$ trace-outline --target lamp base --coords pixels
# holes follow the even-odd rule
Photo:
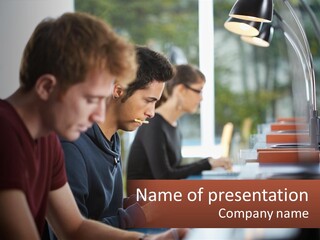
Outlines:
[[[312,112],[312,116],[310,120],[310,130],[311,145],[317,150],[319,150],[320,148],[320,119],[318,115],[318,111],[317,110],[313,110]]]

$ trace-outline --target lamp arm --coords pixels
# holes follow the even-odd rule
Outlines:
[[[310,86],[309,82],[312,82],[313,76],[311,65],[309,63],[310,59],[308,55],[308,53],[295,32],[293,30],[280,15],[275,9],[274,11],[274,16],[278,18],[279,22],[278,25],[283,32],[285,37],[293,48],[299,59],[302,65],[305,78],[306,85],[307,87],[306,91],[307,99],[310,103],[310,95],[312,91],[312,86]]]
[[[310,88],[309,84],[310,76],[308,73],[309,72],[305,62],[304,60],[306,60],[304,55],[301,52],[301,51],[292,38],[286,31],[282,31],[284,32],[284,35],[290,44],[293,48],[296,54],[297,54],[303,68],[303,71],[307,88],[306,90],[307,100],[310,101],[310,92],[309,94]],[[280,28],[282,28],[281,26],[280,24]]]
[[[306,34],[303,28],[301,23],[298,18],[298,17],[293,8],[288,0],[283,0],[283,1],[289,10],[295,21],[298,27],[300,32],[303,39],[303,42],[305,46],[305,48],[304,48],[307,54],[308,58],[309,69],[309,73],[311,78],[311,83],[310,81],[311,87],[311,97],[312,111],[317,111],[316,94],[316,84],[314,67],[313,62],[313,58],[311,53],[309,44],[307,39]]]
[[[302,4],[304,8],[305,8],[309,15],[312,23],[314,27],[315,32],[317,36],[318,41],[320,42],[320,25],[314,13],[308,4],[306,4],[305,0],[300,0],[300,1]]]
[[[304,59],[309,66],[311,65],[309,63],[310,61],[307,50],[308,46],[302,44],[301,40],[297,35],[297,34],[292,28],[281,16],[274,8],[274,15],[279,21],[279,26],[284,33],[290,37],[288,38],[294,38],[294,40],[292,40],[294,44],[303,55]]]
[[[318,116],[317,106],[316,101],[316,85],[315,72],[313,62],[313,58],[311,53],[309,44],[304,30],[294,10],[290,4],[287,0],[283,0],[286,5],[290,11],[298,27],[303,39],[303,47],[300,40],[292,29],[281,17],[278,13],[274,10],[275,15],[277,16],[280,22],[280,26],[282,29],[286,38],[293,47],[301,62],[303,67],[307,89],[310,88],[311,102],[311,113],[309,127],[309,133],[311,142],[311,146],[315,148],[315,149],[319,149],[320,137],[320,120]],[[307,80],[311,81],[309,86]],[[291,38],[294,36],[295,40]]]

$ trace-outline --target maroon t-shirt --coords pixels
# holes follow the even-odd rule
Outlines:
[[[63,152],[58,138],[56,134],[52,133],[45,137],[34,140],[29,133],[25,125],[12,106],[8,103],[0,99],[0,190],[11,189],[20,189],[25,195],[31,212],[33,216],[40,235],[42,233],[45,221],[45,215],[49,191],[57,189],[61,187],[66,183],[67,179],[65,171]]]

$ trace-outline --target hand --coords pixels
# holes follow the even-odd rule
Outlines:
[[[137,200],[139,201],[137,201],[136,197],[137,198],[136,194],[133,194],[128,197],[123,199],[123,208],[125,209],[130,206],[137,202],[139,203],[140,206],[142,206],[148,203],[147,201],[143,201],[141,197]]]
[[[137,195],[133,194],[128,197],[123,199],[123,208],[125,209],[130,206],[137,202],[136,197],[136,196]]]
[[[214,159],[210,157],[209,158],[208,160],[210,164],[212,169],[216,168],[221,167],[225,168],[227,170],[231,170],[232,168],[232,164],[229,158],[222,157],[217,159]]]
[[[161,214],[162,212],[160,207],[159,209],[158,205],[160,205],[155,202],[149,202],[141,207],[145,215],[146,221],[148,223],[149,223],[157,219]]]
[[[184,238],[187,234],[189,230],[190,229],[184,228],[179,228],[175,229],[171,229],[163,233],[154,235],[149,235],[142,239],[149,240],[179,240]]]

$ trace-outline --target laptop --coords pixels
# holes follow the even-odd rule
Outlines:
[[[205,170],[200,173],[204,176],[224,176],[222,177],[229,176],[238,176],[240,173],[243,166],[241,165],[233,165],[232,170],[227,170],[221,167],[216,168],[212,170]]]

